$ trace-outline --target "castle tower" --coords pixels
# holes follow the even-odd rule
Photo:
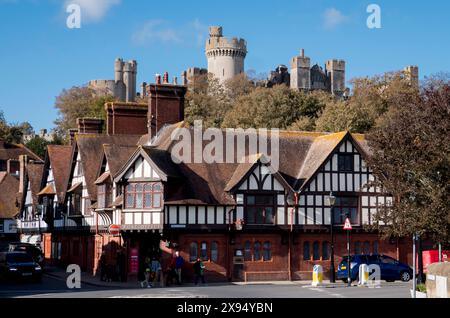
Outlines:
[[[125,101],[128,102],[133,102],[135,101],[136,93],[136,83],[137,67],[137,63],[134,59],[130,61],[124,63],[123,72],[123,81],[125,85]]]
[[[409,81],[411,85],[418,88],[419,86],[419,70],[418,66],[408,65],[410,66],[406,66],[403,71],[405,78]]]
[[[336,96],[342,96],[344,93],[346,88],[345,85],[345,61],[341,60],[337,60],[333,59],[326,62],[326,66],[327,74],[330,79],[331,85],[330,89],[332,94]]]
[[[232,39],[223,37],[222,32],[222,27],[218,26],[213,26],[209,28],[210,36],[206,43],[205,50],[208,62],[208,73],[210,73],[222,83],[227,80],[232,78],[235,76],[244,72],[244,61],[247,53],[246,42],[244,39],[232,38]]]
[[[291,63],[290,88],[294,89],[305,90],[311,90],[310,67],[310,58],[304,55],[304,49],[301,49],[301,55],[292,58]]]

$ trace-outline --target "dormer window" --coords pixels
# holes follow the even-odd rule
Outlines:
[[[246,224],[269,225],[274,224],[275,220],[275,195],[246,195]]]

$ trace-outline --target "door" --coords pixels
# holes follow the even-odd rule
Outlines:
[[[399,278],[398,271],[397,261],[394,259],[390,257],[386,256],[380,256],[381,279],[386,280],[396,280]]]

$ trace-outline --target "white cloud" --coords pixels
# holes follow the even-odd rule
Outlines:
[[[132,36],[132,41],[137,45],[145,45],[154,43],[189,44],[203,45],[205,39],[205,35],[208,31],[208,27],[204,25],[197,19],[185,25],[174,27],[171,26],[167,20],[155,19],[146,22],[136,30]]]
[[[64,9],[71,4],[78,4],[81,8],[81,16],[83,22],[97,22],[101,20],[106,14],[110,8],[121,3],[121,0],[66,0]]]
[[[323,17],[323,24],[326,30],[327,29],[333,29],[339,25],[346,22],[349,18],[343,14],[338,10],[334,8],[329,8],[324,12]]]

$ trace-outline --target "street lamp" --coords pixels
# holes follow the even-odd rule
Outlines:
[[[334,196],[332,192],[330,192],[330,195],[326,198],[327,202],[330,207],[330,225],[331,245],[330,266],[330,281],[331,283],[335,283],[335,275],[334,256],[334,234],[333,230],[334,224],[334,217],[333,208],[336,202],[336,197]]]

